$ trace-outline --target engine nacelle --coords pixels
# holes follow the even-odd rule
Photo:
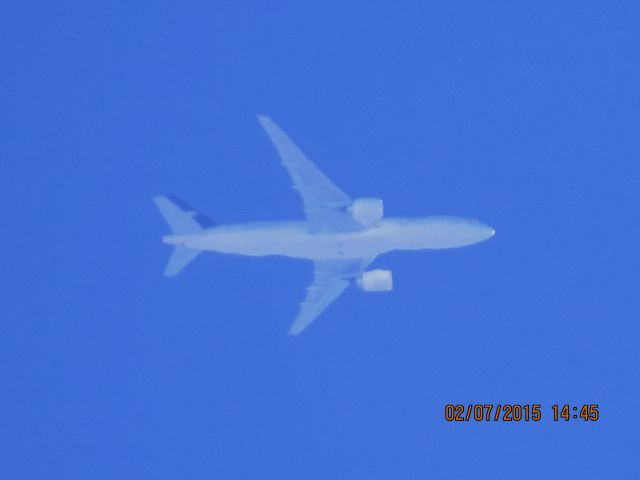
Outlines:
[[[361,198],[355,200],[348,208],[348,210],[356,221],[365,226],[374,226],[380,221],[383,215],[383,203],[381,199],[375,198]]]
[[[378,269],[365,272],[357,279],[357,284],[365,291],[388,291],[392,290],[393,286],[392,271]]]

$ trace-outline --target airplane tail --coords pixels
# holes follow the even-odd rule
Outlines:
[[[214,226],[214,223],[205,216],[192,208],[184,202],[176,197],[170,196],[158,196],[153,199],[171,230],[173,235],[188,235],[198,233],[207,228]],[[191,263],[202,250],[192,249],[180,244],[176,244],[165,269],[164,276],[174,276]]]

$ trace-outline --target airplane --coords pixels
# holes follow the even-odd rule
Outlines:
[[[378,198],[360,198],[353,200],[320,171],[315,165],[269,117],[259,114],[258,119],[278,152],[282,164],[289,173],[294,188],[301,195],[306,221],[258,222],[230,225],[216,225],[205,216],[174,196],[158,196],[153,199],[173,233],[162,237],[162,242],[175,246],[164,272],[165,277],[176,275],[203,251],[207,251],[254,256],[278,255],[313,260],[314,277],[288,334],[299,335],[353,282],[366,292],[391,291],[393,286],[392,271],[378,269],[366,270],[377,256],[395,250],[414,250],[454,248],[478,243],[493,236],[496,231],[489,226],[471,219],[441,216],[408,219],[383,217],[383,201]]]

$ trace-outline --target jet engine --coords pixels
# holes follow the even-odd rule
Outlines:
[[[376,225],[379,222],[383,215],[383,203],[381,199],[375,198],[361,198],[355,200],[348,208],[348,210],[356,221],[367,227]]]
[[[357,284],[365,291],[391,291],[393,286],[392,273],[393,272],[385,270],[379,269],[365,272],[357,279]]]

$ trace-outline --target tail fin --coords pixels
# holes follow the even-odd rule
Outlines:
[[[208,218],[179,199],[172,196],[158,196],[153,199],[174,235],[187,235],[201,232],[204,229],[215,225]],[[191,262],[202,250],[192,249],[182,245],[176,245],[167,265],[164,274],[166,276],[172,276],[177,274]]]

